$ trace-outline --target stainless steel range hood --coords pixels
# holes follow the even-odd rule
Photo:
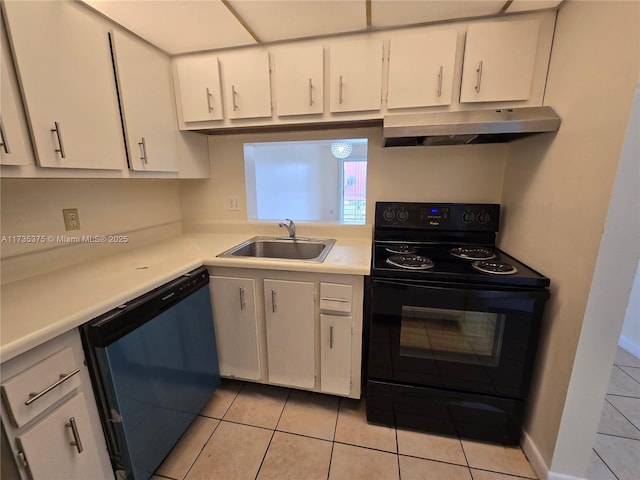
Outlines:
[[[525,107],[521,108],[482,110],[393,115],[385,117],[383,123],[384,147],[421,145],[428,146],[490,143],[503,143],[539,133],[558,131],[561,120],[552,107]]]

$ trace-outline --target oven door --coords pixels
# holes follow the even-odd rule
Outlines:
[[[544,304],[550,294],[546,291],[499,290],[471,285],[414,283],[400,280],[389,281],[374,278],[372,282],[371,301],[371,317],[368,374],[370,379],[412,385],[448,388],[516,398],[526,398],[532,367],[535,355]]]

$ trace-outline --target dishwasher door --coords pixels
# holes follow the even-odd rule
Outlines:
[[[83,326],[83,337],[108,443],[112,461],[117,478],[144,480],[150,478],[220,384],[219,372],[207,271],[203,268],[195,271],[124,305]]]

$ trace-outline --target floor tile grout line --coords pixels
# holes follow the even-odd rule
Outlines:
[[[640,397],[630,395],[626,395],[617,393],[611,393],[607,392],[606,395],[607,396],[621,397],[622,398],[635,399],[640,400]]]
[[[640,427],[639,427],[632,421],[621,411],[613,404],[607,399],[605,397],[605,401],[610,404],[613,409],[617,412],[628,422],[637,430],[640,432]],[[599,433],[603,433],[601,432],[596,432]],[[640,438],[637,439],[640,440]]]
[[[280,413],[273,429],[270,429],[272,433],[264,453],[258,469],[255,475],[255,480],[257,479],[264,464],[264,462],[268,453],[274,437],[277,430],[277,427],[281,419],[287,403],[290,397],[291,393],[291,389],[287,387],[287,395],[281,409]]]
[[[400,462],[400,453],[398,435],[398,431],[397,427],[394,427],[394,433],[396,445],[396,458],[398,469],[398,478],[401,480],[402,476]]]
[[[537,476],[533,477],[525,476],[512,473],[507,473],[502,471],[496,470],[491,470],[486,468],[470,467],[469,468],[472,476],[473,474],[471,471],[472,469],[486,472],[495,473],[497,474],[520,479],[533,480],[539,480]]]
[[[597,432],[597,435],[605,435],[603,436],[618,438],[624,440],[629,440],[635,442],[640,442],[640,438],[634,438],[626,437],[621,435],[606,433],[601,432]]]
[[[615,473],[612,468],[611,468],[597,451],[594,447],[593,451],[605,466],[617,480],[619,480],[619,478]]]
[[[619,366],[615,366],[629,378],[636,383],[640,384],[640,381],[639,381],[627,372],[622,368]],[[635,367],[630,367],[633,368],[637,368]]]
[[[176,480],[185,480],[188,476],[190,472],[193,468],[199,458],[202,454],[205,448],[222,422],[222,420],[217,420],[217,423],[215,427],[207,438],[202,447],[196,456],[196,457],[187,470],[185,474],[182,478]],[[208,418],[210,417],[205,417]]]

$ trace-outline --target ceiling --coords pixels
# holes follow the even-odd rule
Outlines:
[[[562,0],[80,0],[171,55],[206,50],[211,50],[313,37],[453,20],[491,16],[558,7]]]

